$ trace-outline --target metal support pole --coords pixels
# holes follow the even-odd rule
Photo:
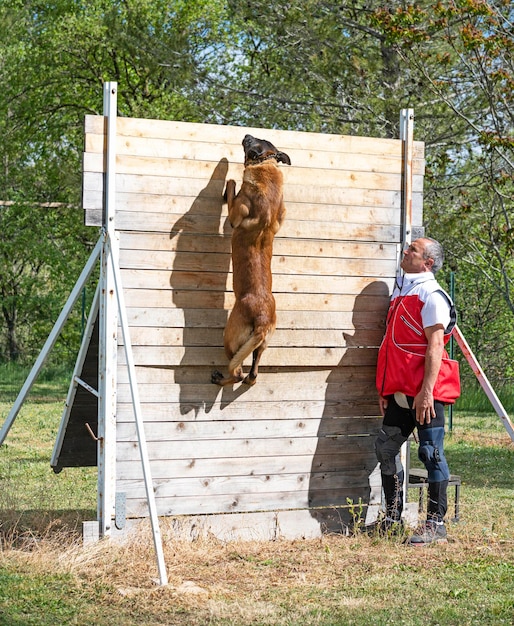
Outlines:
[[[413,182],[413,143],[414,121],[414,113],[413,109],[402,109],[400,115],[400,138],[402,142],[402,196],[401,206],[402,212],[402,227],[401,240],[404,248],[411,243],[412,233],[412,204]]]
[[[118,267],[118,254],[115,236],[115,213],[116,191],[115,187],[116,163],[117,82],[109,82],[104,85],[104,112],[106,127],[106,144],[104,190],[103,239],[100,280],[99,339],[99,376],[98,389],[99,393],[98,412],[98,496],[97,513],[100,537],[109,536],[111,528],[111,521],[114,515],[116,468],[116,416],[117,334],[118,322],[113,270],[110,256],[115,255],[114,264]]]
[[[119,266],[115,265],[113,254],[111,259],[120,319],[127,364],[130,388],[135,420],[147,499],[151,522],[160,580],[160,585],[166,585],[168,581],[164,559],[162,542],[153,487],[145,433],[138,389],[132,348],[129,331],[129,325],[126,310]]]
[[[412,197],[413,183],[412,179],[413,173],[412,163],[413,159],[413,143],[414,121],[414,113],[413,109],[402,109],[400,113],[400,139],[402,143],[402,179],[401,202],[401,247],[398,257],[398,262],[397,273],[400,274],[400,265],[405,248],[411,243],[412,233]],[[400,459],[405,470],[404,503],[404,507],[407,501],[409,467],[407,467],[409,460],[409,456],[407,448],[410,444],[408,441],[402,445],[400,452]]]
[[[82,289],[91,275],[100,255],[102,242],[99,240],[91,254],[89,259],[74,287],[56,322],[27,378],[0,432],[0,445],[3,443],[30,390],[43,366],[46,359],[53,347],[73,307],[80,296]]]

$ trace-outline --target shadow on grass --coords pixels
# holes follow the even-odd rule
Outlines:
[[[486,487],[504,489],[513,489],[512,477],[514,473],[514,446],[494,446],[482,447],[464,442],[455,442],[445,448],[445,453],[452,473],[461,476],[462,481],[472,487],[481,488]]]
[[[50,539],[61,540],[65,543],[70,543],[82,539],[82,522],[96,519],[96,511],[92,509],[62,510],[27,510],[21,511],[0,509],[0,544],[2,548],[21,549],[29,549],[43,539]]]

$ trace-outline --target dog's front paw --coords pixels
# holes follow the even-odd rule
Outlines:
[[[220,385],[220,384],[223,379],[223,375],[220,371],[216,370],[212,373],[211,378],[211,382],[214,384]]]
[[[228,201],[230,197],[234,197],[235,196],[235,192],[236,184],[235,180],[230,179],[228,180],[227,180],[225,189],[223,197],[225,202],[227,202]]]

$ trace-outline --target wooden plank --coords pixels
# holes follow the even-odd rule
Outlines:
[[[388,197],[393,197],[400,193],[401,175],[364,173],[356,172],[349,174],[341,170],[330,177],[324,176],[321,170],[313,171],[298,168],[284,171],[284,201],[289,202],[322,202],[332,204],[371,204],[380,205],[375,198]],[[225,186],[225,180],[213,180],[199,177],[183,178],[175,178],[171,176],[150,176],[122,174],[116,173],[116,193],[134,194],[147,194],[169,196],[185,196],[193,199],[200,195],[204,198],[210,197],[221,200]],[[103,178],[102,174],[85,172],[83,190],[100,191],[99,185]],[[413,180],[413,191],[421,193],[423,189],[423,176],[415,176]],[[328,179],[326,186],[319,183],[324,177]],[[354,200],[345,202],[345,196]],[[242,175],[235,179],[241,181]],[[369,196],[370,200],[362,202]],[[350,196],[352,189],[354,193]]]
[[[151,423],[163,420],[176,420],[179,416],[183,420],[203,421],[233,419],[247,419],[260,420],[270,414],[270,403],[266,402],[252,401],[250,405],[236,400],[245,392],[238,387],[221,392],[213,387],[204,396],[189,402],[183,401],[167,404],[151,402],[142,404],[142,411],[145,421]],[[283,402],[275,414],[285,418],[326,419],[345,417],[349,419],[368,419],[378,423],[379,414],[375,386],[369,384],[369,395],[358,398],[348,398],[346,395],[336,398],[327,392],[327,399]],[[118,417],[120,422],[133,421],[134,417],[132,404],[118,403]],[[371,432],[367,427],[365,432]]]
[[[165,211],[171,211],[178,198],[190,209],[199,210],[210,202],[220,207],[225,186],[223,182],[210,183],[204,179],[176,179],[169,177],[152,177],[116,175],[117,193],[117,205],[122,210],[137,212],[137,205],[157,210],[156,204],[162,205]],[[357,181],[361,186],[356,183],[346,186],[331,186],[323,187],[314,183],[293,185],[285,181],[284,190],[284,198],[286,205],[294,203],[311,205],[318,204],[364,207],[400,208],[400,193],[395,187],[383,189],[370,181]],[[84,173],[83,184],[83,208],[101,208],[103,189],[103,175],[95,173]],[[413,196],[413,207],[419,208],[422,191],[420,188]],[[417,182],[416,188],[421,187],[422,179]]]
[[[324,455],[342,454],[343,449],[347,446],[347,452],[357,455],[370,450],[373,446],[375,440],[370,436],[349,437],[345,442],[340,438],[296,437],[276,438],[255,438],[227,440],[221,445],[215,445],[210,441],[184,441],[148,442],[148,452],[150,460],[187,459],[240,458],[244,464],[246,457],[286,457],[291,455],[298,456],[319,454]],[[139,460],[139,447],[132,442],[118,442],[118,460]]]
[[[265,407],[262,402],[276,403],[278,397],[283,402],[299,402],[303,401],[328,400],[327,396],[335,397],[339,394],[340,398],[350,399],[354,401],[361,397],[368,398],[371,392],[374,396],[374,384],[371,388],[371,382],[358,385],[354,380],[352,385],[333,384],[328,389],[326,383],[315,384],[309,381],[306,374],[303,386],[287,384],[259,382],[259,386],[251,389],[245,385],[239,390],[244,392],[244,402],[249,403],[255,400],[259,402],[264,411],[273,409],[276,413],[280,411],[280,407]],[[210,381],[210,377],[199,378],[195,384],[179,385],[140,385],[139,394],[142,402],[167,403],[181,402],[186,403],[194,402],[202,398],[208,398],[210,393],[221,392]],[[118,402],[131,403],[130,386],[121,384],[118,389]]]
[[[355,222],[365,221],[364,217],[359,217],[361,212],[365,217],[369,213],[371,222],[375,219],[383,222],[387,219],[384,212],[393,212],[396,216],[400,210],[399,195],[395,192],[383,192],[376,190],[348,190],[344,195],[335,193],[331,190],[325,194],[320,193],[309,199],[301,206],[300,198],[296,203],[291,197],[286,197],[286,204],[297,208],[297,215],[308,215],[312,207],[319,204],[321,212],[326,204],[330,211],[335,206],[341,206],[341,219],[335,218],[339,221],[351,221],[350,214],[356,217]],[[150,213],[156,213],[163,212],[169,215],[173,214],[174,205],[183,204],[187,205],[184,212],[195,211],[223,215],[222,207],[218,198],[201,198],[189,196],[134,194],[117,194],[117,206],[121,212],[130,212],[138,214],[143,206]],[[103,200],[103,190],[101,189],[83,191],[83,207],[87,212],[90,220],[100,220]],[[413,195],[413,210],[417,213],[421,213],[423,198],[423,194],[419,193]],[[214,233],[223,232],[223,228],[218,227]],[[324,195],[328,199],[323,202]],[[148,230],[142,227],[141,231]],[[373,210],[370,214],[370,206]]]
[[[284,199],[286,203],[310,204],[314,203],[347,206],[355,206],[398,207],[400,194],[398,176],[387,175],[354,174],[352,179],[341,173],[339,177],[334,179],[333,184],[320,185],[320,172],[318,178],[308,175],[301,176],[297,173],[298,181],[295,185],[293,175],[284,176]],[[204,205],[210,200],[217,202],[221,205],[225,184],[224,180],[213,181],[203,178],[175,178],[171,176],[143,176],[116,174],[117,199],[122,207],[132,201],[141,203],[141,196],[156,196],[173,205],[173,198],[185,198],[190,208],[196,202]],[[102,173],[84,172],[83,180],[84,207],[88,207],[87,196],[89,192],[98,194],[103,192],[103,177]],[[423,190],[423,176],[413,178],[415,195],[412,199],[419,198]],[[95,207],[99,205],[96,200],[91,206]],[[239,186],[242,177],[237,177]],[[289,182],[290,177],[294,182]]]
[[[203,346],[208,347],[223,346],[223,328],[195,328],[193,332],[188,328],[133,327],[129,330],[132,346],[182,346],[186,348]],[[269,341],[269,347],[289,348],[332,347],[355,345],[356,340],[351,334],[348,341],[345,332],[341,329],[277,329]],[[363,346],[380,346],[384,333],[382,328],[360,330],[357,343]],[[117,345],[125,345],[120,340]]]
[[[367,155],[336,155],[319,151],[313,160],[311,151],[291,155],[292,166],[280,166],[287,186],[293,185],[310,184],[322,181],[323,186],[331,186],[363,188],[397,189],[401,182],[401,161],[397,159],[385,159],[377,156],[373,160]],[[117,154],[116,167],[117,174],[125,176],[145,176],[151,180],[155,177],[169,177],[173,179],[202,179],[212,185],[216,183],[223,187],[227,179],[243,180],[243,149],[235,162],[220,163],[210,158],[210,145],[172,142],[163,154],[152,156],[130,156]],[[104,167],[103,154],[85,153],[83,160],[83,173],[102,173]],[[422,191],[423,171],[422,163],[418,161],[412,164],[416,168],[413,178],[416,182],[416,191]],[[304,161],[310,156],[309,163]]]
[[[161,150],[156,153],[153,139],[142,139],[135,148],[137,154],[124,154],[124,145],[117,155],[117,170],[120,174],[158,176],[171,174],[175,178],[192,178],[199,177],[211,180],[242,179],[244,154],[243,149],[238,146],[235,151],[229,149],[231,160],[226,159],[225,144],[193,143],[189,142],[173,141],[159,144]],[[333,179],[338,186],[341,182],[334,177],[333,172],[352,172],[376,174],[397,175],[401,173],[401,161],[398,157],[352,153],[330,153],[319,149],[315,151],[296,151],[289,154],[292,160],[291,167],[280,165],[289,183],[294,184],[298,177],[295,171],[305,173],[317,171],[328,178],[323,184],[330,184]],[[103,173],[105,167],[102,152],[95,152],[101,144],[101,136],[85,139],[91,150],[83,153],[83,172],[92,173]],[[413,173],[415,177],[422,177],[424,173],[424,159],[414,159],[413,164]]]
[[[309,311],[312,316],[321,313],[320,321],[325,313],[330,320],[329,312],[337,311],[337,302],[341,303],[341,313],[351,312],[354,318],[353,323],[354,328],[365,328],[366,316],[360,316],[370,310],[373,293],[376,293],[375,312],[376,319],[385,319],[388,301],[387,297],[388,285],[384,280],[375,280],[358,294],[352,295],[296,293],[290,294],[274,291],[280,328],[293,328],[308,327]],[[226,317],[222,313],[230,310],[234,304],[233,292],[197,291],[180,288],[178,279],[173,292],[141,290],[139,298],[137,291],[129,297],[138,305],[147,292],[155,307],[176,307],[182,310],[186,327],[201,326],[217,327],[224,324]],[[218,314],[212,315],[213,310],[218,310]],[[197,310],[204,309],[204,314]]]
[[[358,259],[362,258],[396,260],[398,253],[398,245],[393,242],[381,243],[361,241],[357,242],[345,241],[311,240],[299,240],[276,237],[273,248],[275,256],[325,257],[349,259]],[[181,232],[176,234],[122,231],[120,235],[120,250],[143,250],[159,252],[168,252],[188,253],[199,252],[204,254],[211,253],[226,254],[230,255],[231,251],[230,234],[226,234],[211,236],[200,236]]]
[[[280,237],[315,239],[380,242],[388,243],[399,241],[400,227],[392,224],[383,224],[343,223],[296,221],[286,219],[279,233]],[[150,232],[172,233],[176,227],[171,216],[161,213],[153,213],[139,214],[119,212],[116,218],[116,222],[120,230]],[[223,234],[225,229],[224,219],[199,217],[193,217],[182,224],[185,233],[201,235],[212,235]]]
[[[83,205],[84,211],[84,225],[92,227],[101,227],[103,223],[103,210],[100,208],[87,208]]]
[[[224,125],[200,124],[163,120],[128,118],[117,117],[117,132],[121,138],[140,137],[154,139],[171,139],[177,141],[190,141],[196,143],[215,142],[223,146],[232,144],[241,150],[241,141],[246,133],[265,138],[274,143],[281,149],[319,150],[321,145],[327,151],[339,153],[363,153],[373,155],[391,155],[401,159],[401,142],[397,139],[383,139],[355,136],[268,129],[253,127],[246,128]],[[86,137],[90,134],[102,135],[104,131],[103,116],[86,116],[85,123]],[[424,151],[424,142],[414,142],[414,158],[422,158]]]
[[[271,457],[247,457],[242,465],[240,459],[226,458],[204,459],[195,459],[194,463],[189,459],[169,459],[152,462],[152,476],[156,479],[165,479],[169,477],[186,477],[190,479],[223,476],[227,477],[241,475],[242,470],[251,475],[259,476],[271,474],[300,474],[312,471],[313,458],[310,454],[305,456]],[[368,469],[363,469],[351,471],[348,467],[350,463],[356,463],[353,455],[350,460],[342,454],[324,456],[316,455],[316,472],[339,472],[344,471],[362,480],[362,475],[368,474]],[[121,461],[117,462],[118,477],[120,481],[141,479],[141,467],[131,461]]]
[[[328,428],[335,428],[334,424],[339,420],[345,420],[352,423],[351,430],[353,435],[376,433],[381,423],[374,385],[369,384],[366,394],[363,388],[360,396],[342,393],[338,399],[329,389],[327,393],[327,399],[321,398],[292,401],[284,401],[279,407],[271,401],[250,400],[246,405],[238,401],[242,393],[236,394],[234,389],[224,393],[219,392],[209,404],[207,393],[201,400],[197,398],[191,401],[185,401],[157,403],[154,399],[141,403],[145,422],[151,430],[153,423],[169,423],[192,422],[196,423],[213,422],[249,421],[255,423],[255,429],[258,430],[258,423],[272,415],[278,420],[317,420],[319,424],[319,432],[324,432]],[[119,424],[133,424],[134,420],[132,402],[118,403],[119,413]],[[213,395],[216,390],[212,388]]]
[[[193,218],[207,217],[222,221],[224,226],[228,216],[226,203],[221,206],[218,198],[198,198],[174,196],[160,196],[148,194],[119,194],[117,201],[117,209],[121,212],[146,213],[162,213],[168,216],[176,216],[173,220],[174,231],[178,234],[182,232],[182,223]],[[287,219],[291,220],[323,222],[378,223],[386,224],[399,222],[400,216],[400,207],[386,206],[332,205],[324,203],[303,203],[287,202]],[[227,225],[224,235],[231,234],[232,229]],[[353,195],[358,200],[358,193]]]
[[[232,291],[232,274],[203,271],[203,272],[170,271],[126,269],[122,270],[122,283],[125,289],[151,289],[164,290],[168,289],[197,290]],[[320,276],[309,276],[274,274],[273,279],[273,294],[282,293],[327,294],[358,294],[363,292],[370,283],[377,282],[383,282],[391,276],[384,271],[382,275],[376,274],[372,276],[325,276],[322,281]]]
[[[265,385],[273,389],[278,385],[286,385],[291,386],[291,379],[293,375],[299,377],[302,382],[302,388],[324,384],[350,386],[370,381],[375,382],[375,366],[345,366],[344,364],[336,368],[326,369],[310,369],[302,368],[292,371],[278,367],[268,368],[259,375],[259,386]],[[197,384],[204,381],[210,376],[212,369],[205,366],[197,366],[188,368],[160,367],[148,367],[140,366],[135,368],[137,380],[140,384],[147,385],[160,386]],[[126,367],[119,367],[117,375],[119,384],[128,384],[128,373]]]
[[[306,473],[299,474],[271,474],[243,476],[219,477],[207,477],[199,479],[176,478],[168,479],[154,479],[153,486],[156,498],[173,500],[194,495],[201,499],[209,499],[216,496],[251,493],[257,495],[285,493],[292,494],[296,492],[315,491],[320,495],[322,491],[332,491],[341,490],[341,485],[348,484],[348,477],[345,472],[328,472],[321,475]],[[141,480],[123,480],[123,490],[129,499],[142,499],[145,495],[145,488]],[[366,486],[367,475],[360,473],[360,484]],[[355,474],[351,475],[353,484],[351,488],[355,489],[357,481]],[[344,490],[349,490],[347,485]]]
[[[317,294],[311,299],[300,293],[274,293],[278,311],[313,311],[318,312],[343,311],[354,311],[357,316],[362,312],[377,310],[381,312],[386,311],[389,300],[389,294],[395,278],[391,278],[372,281],[361,292],[352,294]],[[148,308],[165,308],[178,307],[184,309],[184,314],[193,321],[196,317],[194,310],[198,308],[211,309],[232,308],[234,301],[233,291],[223,292],[198,289],[193,293],[187,289],[182,289],[177,285],[172,289],[149,289],[145,287],[129,288],[125,285],[125,300],[127,308],[138,307],[143,301]],[[191,309],[193,313],[189,315]]]
[[[386,308],[384,305],[387,301],[385,297],[382,302],[378,303],[376,311],[363,311],[356,314],[351,311],[345,312],[321,311],[293,311],[288,313],[281,311],[277,319],[277,329],[301,330],[306,329],[340,329],[350,331],[357,330],[379,330],[384,331],[384,320]],[[198,309],[158,308],[136,307],[138,308],[127,308],[127,317],[131,328],[142,327],[154,327],[162,329],[172,328],[189,330],[193,328],[224,328],[227,320],[227,310]]]
[[[392,198],[394,204],[386,204],[385,199],[383,203],[367,206],[356,204],[362,194],[350,190],[344,203],[334,204],[324,203],[322,197],[318,203],[294,202],[286,198],[287,206],[287,219],[333,222],[344,222],[367,223],[381,222],[386,224],[398,221],[400,208],[396,198]],[[190,210],[197,215],[213,216],[227,218],[227,205],[220,203],[219,196],[203,197],[201,202],[197,202],[195,196],[179,196],[159,195],[146,193],[136,194],[119,193],[116,199],[117,210],[136,213],[164,213],[186,219]],[[175,230],[180,231],[181,219],[175,219],[177,227]],[[102,191],[98,190],[95,202],[101,197]]]
[[[272,272],[274,276],[279,274],[331,276],[389,276],[394,275],[397,263],[395,259],[367,258],[353,259],[349,258],[317,257],[305,257],[279,255],[275,254],[272,259]],[[210,253],[206,263],[206,254],[201,252],[190,253],[183,251],[176,254],[171,254],[167,251],[133,250],[122,250],[120,252],[120,269],[191,271],[227,272],[232,270],[231,257],[230,253]]]
[[[336,367],[344,359],[347,365],[368,365],[376,363],[377,348],[366,349],[341,347],[335,348],[278,348],[271,345],[264,353],[261,367],[270,366],[297,367]],[[146,366],[170,366],[174,365],[191,366],[200,364],[220,368],[226,367],[227,360],[222,347],[192,347],[188,348],[163,346],[157,347],[135,346],[133,351],[135,364]],[[119,347],[119,359],[121,365],[126,363],[123,347]]]
[[[367,435],[363,428],[363,424],[358,424],[359,420],[343,418],[326,420],[322,426],[319,419],[259,419],[256,423],[252,420],[235,420],[192,422],[194,421],[162,422],[153,422],[147,433],[147,441],[199,441],[204,440],[217,441],[216,445],[223,446],[225,441],[233,439],[250,439],[258,433],[259,437],[327,437],[332,436],[336,437]],[[138,438],[135,423],[117,423],[117,440],[127,442],[137,442]],[[349,432],[349,425],[354,428]]]
[[[323,498],[311,498],[313,505],[309,504],[310,492],[281,492],[277,494],[268,493],[264,499],[261,494],[244,494],[213,496],[206,498],[198,497],[198,495],[182,498],[156,498],[156,504],[158,516],[197,515],[206,514],[265,511],[300,509],[307,509],[311,506],[348,506],[348,500],[357,502],[363,493],[362,489],[353,489],[349,487],[338,492],[328,491]],[[127,517],[133,517],[137,518],[147,516],[147,503],[145,499],[127,499]]]

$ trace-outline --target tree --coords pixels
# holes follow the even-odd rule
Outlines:
[[[81,166],[84,114],[101,113],[103,81],[119,81],[118,109],[122,115],[199,120],[197,89],[208,64],[224,36],[223,3],[214,1],[174,2],[139,0],[124,1],[98,0],[87,2],[60,0],[51,3],[6,1],[0,6],[0,85],[0,134],[4,142],[0,178],[0,279],[1,311],[0,360],[23,359],[37,352],[78,276],[96,239],[96,234],[83,226],[80,208]],[[61,341],[77,343],[78,331],[65,333]]]
[[[446,245],[452,266],[465,289],[459,296],[461,307],[465,312],[466,333],[472,336],[483,364],[493,370],[512,376],[513,339],[512,328],[514,273],[513,245],[514,191],[513,181],[514,169],[514,68],[513,61],[514,39],[513,30],[514,10],[510,2],[503,0],[451,0],[427,6],[419,5],[377,11],[377,20],[404,62],[422,81],[425,89],[446,106],[447,113],[458,125],[452,142],[428,164],[425,212],[433,231]],[[487,343],[483,340],[484,317],[488,319]],[[481,293],[480,307],[470,293]]]

